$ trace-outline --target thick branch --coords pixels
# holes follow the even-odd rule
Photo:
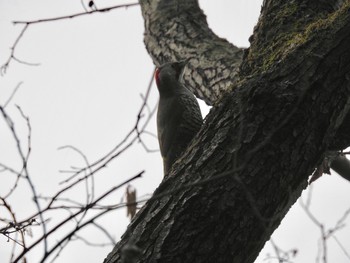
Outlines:
[[[199,6],[197,0],[175,0],[169,1],[147,0],[142,0],[140,3],[145,23],[145,35],[144,39],[147,49],[157,66],[170,61],[177,61],[192,58],[186,68],[184,78],[186,85],[199,97],[211,105],[225,92],[229,91],[233,84],[237,79],[238,68],[241,62],[242,54],[242,50],[231,44],[227,40],[217,37],[209,28],[205,16]]]
[[[341,126],[340,126],[330,147],[331,150],[342,150],[350,146],[350,113],[348,113],[344,119],[344,120]]]

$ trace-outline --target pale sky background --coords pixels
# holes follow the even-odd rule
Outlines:
[[[73,145],[78,148],[93,162],[109,151],[122,140],[135,123],[137,114],[142,102],[140,94],[145,92],[153,71],[154,66],[143,44],[144,25],[139,6],[130,8],[114,10],[106,13],[90,15],[59,21],[31,25],[16,48],[16,56],[24,61],[41,64],[35,68],[12,61],[6,74],[0,77],[0,104],[4,104],[19,82],[23,82],[12,101],[6,108],[15,121],[17,129],[24,143],[26,138],[26,127],[15,106],[19,105],[30,119],[32,128],[32,152],[29,162],[29,171],[40,195],[51,195],[62,187],[57,184],[66,177],[58,171],[73,166],[83,166],[84,162],[76,153],[69,150],[56,150],[62,145]],[[11,22],[15,20],[34,20],[83,12],[81,0],[0,0],[0,65],[6,61],[10,53],[10,48],[21,30],[21,25],[13,26]],[[162,179],[162,165],[159,152],[148,153],[137,143],[96,176],[96,196],[141,171],[146,170],[144,177],[133,182],[139,196],[152,193]],[[259,16],[262,0],[199,0],[207,16],[210,27],[220,36],[240,47],[248,47],[248,39]],[[316,262],[320,230],[310,220],[297,202],[272,237],[274,241],[283,250],[297,249],[298,253],[293,262]],[[350,206],[350,183],[335,174],[324,176],[314,183],[311,209],[326,229],[333,227]],[[102,262],[113,247],[94,248],[87,247],[80,241],[73,241],[55,262]],[[19,164],[14,142],[4,121],[0,117],[0,162],[16,168]],[[35,210],[26,183],[21,183],[16,194],[8,200],[19,219],[27,217]],[[129,222],[125,209],[120,209],[99,220],[117,240],[123,234]],[[350,262],[334,239],[330,238],[327,244],[328,262]],[[0,262],[8,262],[12,245],[0,235]],[[350,254],[350,227],[346,226],[335,235]],[[81,235],[95,242],[107,242],[104,236],[92,228],[82,230]],[[15,177],[1,172],[0,194],[7,192]],[[101,0],[95,2],[98,8],[127,3],[123,1]],[[123,196],[125,188],[111,195],[106,204],[117,204]],[[256,262],[278,262],[265,260],[267,253],[274,255],[268,242]],[[158,149],[158,143],[155,138],[146,135],[142,138],[150,149]],[[69,193],[69,197],[78,200],[85,200],[84,188]],[[29,262],[37,262],[41,257],[42,247],[29,254]],[[149,104],[152,108],[158,101],[157,90],[153,85]],[[52,213],[48,227],[52,226],[57,219],[68,215]],[[147,129],[155,133],[157,127],[153,117]],[[33,240],[40,235],[41,227],[33,227]],[[5,217],[4,210],[0,209],[0,218]],[[305,198],[309,191],[304,191]]]

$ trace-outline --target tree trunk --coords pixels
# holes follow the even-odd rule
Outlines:
[[[191,58],[185,70],[184,80],[187,86],[208,103],[214,105],[201,130],[183,155],[173,166],[169,176],[164,179],[152,198],[135,217],[122,238],[104,261],[110,263],[121,262],[122,249],[126,244],[138,246],[140,253],[138,262],[254,262],[263,246],[307,185],[308,176],[321,161],[326,151],[332,148],[349,146],[350,142],[349,135],[343,132],[350,128],[345,122],[350,106],[350,48],[350,1],[274,0],[265,0],[260,19],[251,38],[251,47],[244,51],[215,36],[209,28],[196,0],[140,0],[145,23],[145,44],[156,64]]]

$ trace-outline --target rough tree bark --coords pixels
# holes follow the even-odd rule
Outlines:
[[[141,250],[139,262],[253,262],[264,245],[306,186],[308,177],[316,166],[321,162],[327,150],[344,148],[350,144],[348,114],[350,103],[350,1],[328,0],[265,0],[259,21],[251,38],[251,47],[245,51],[214,35],[208,27],[205,17],[195,0],[140,0],[145,23],[145,44],[155,64],[191,58],[185,70],[184,81],[197,95],[208,103],[214,105],[201,130],[182,157],[175,163],[169,176],[164,179],[152,198],[134,218],[121,240],[105,260],[106,263],[121,262],[121,250],[127,244],[136,246]]]

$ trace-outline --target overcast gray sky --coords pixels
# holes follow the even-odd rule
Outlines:
[[[71,150],[56,150],[60,146],[73,145],[83,151],[91,163],[101,157],[121,141],[133,126],[142,101],[140,94],[145,92],[154,68],[143,44],[143,23],[140,8],[136,6],[128,9],[118,9],[106,13],[83,16],[73,19],[31,25],[19,43],[15,53],[18,58],[31,63],[40,63],[40,66],[28,66],[12,61],[5,75],[0,77],[0,104],[4,103],[18,84],[22,83],[11,103],[6,108],[16,122],[16,127],[25,143],[26,127],[15,106],[19,105],[30,119],[32,128],[32,152],[29,162],[29,169],[40,195],[51,195],[61,187],[58,183],[66,177],[58,171],[73,166],[84,166],[83,159]],[[0,64],[4,63],[10,54],[10,49],[23,26],[11,24],[16,20],[33,20],[77,13],[84,11],[80,0],[0,0]],[[240,47],[247,47],[249,38],[258,19],[262,0],[201,0],[200,3],[208,18],[209,25],[220,36]],[[139,195],[151,194],[162,178],[162,165],[159,152],[148,153],[138,143],[96,176],[96,193],[101,193],[143,170],[146,175],[133,183]],[[273,237],[275,243],[285,250],[299,249],[294,262],[315,262],[318,248],[319,230],[310,220],[297,202]],[[315,183],[313,189],[312,210],[326,228],[335,226],[337,221],[350,206],[350,183],[336,175],[324,176]],[[96,248],[86,247],[81,241],[74,241],[55,262],[101,262],[112,247]],[[0,162],[16,168],[19,163],[14,142],[4,122],[0,118]],[[10,200],[18,218],[28,217],[34,209],[27,185],[20,184],[17,193]],[[118,238],[123,234],[128,223],[125,209],[121,209],[100,220],[100,224],[106,225],[112,235]],[[334,240],[330,239],[328,243],[329,262],[349,262]],[[0,262],[8,262],[11,244],[1,235],[0,240]],[[336,235],[350,253],[350,228],[346,226]],[[83,235],[95,242],[105,242],[103,235],[89,228]],[[0,185],[0,194],[7,191],[15,179],[7,174]],[[127,3],[123,1],[95,0],[98,8]],[[158,149],[158,143],[154,137],[145,135],[143,139],[150,149]],[[124,190],[114,194],[106,203],[118,203],[124,195]],[[158,99],[157,89],[153,86],[149,103],[152,108]],[[269,243],[256,262],[264,262],[267,253],[273,254]],[[84,199],[84,188],[69,194],[69,198]],[[41,248],[28,255],[31,262],[36,262],[42,253]],[[52,226],[54,222],[65,215],[52,213],[48,227]],[[156,133],[154,117],[148,127],[148,131]],[[39,235],[41,228],[33,228],[33,240]],[[0,207],[0,218],[3,213]]]

